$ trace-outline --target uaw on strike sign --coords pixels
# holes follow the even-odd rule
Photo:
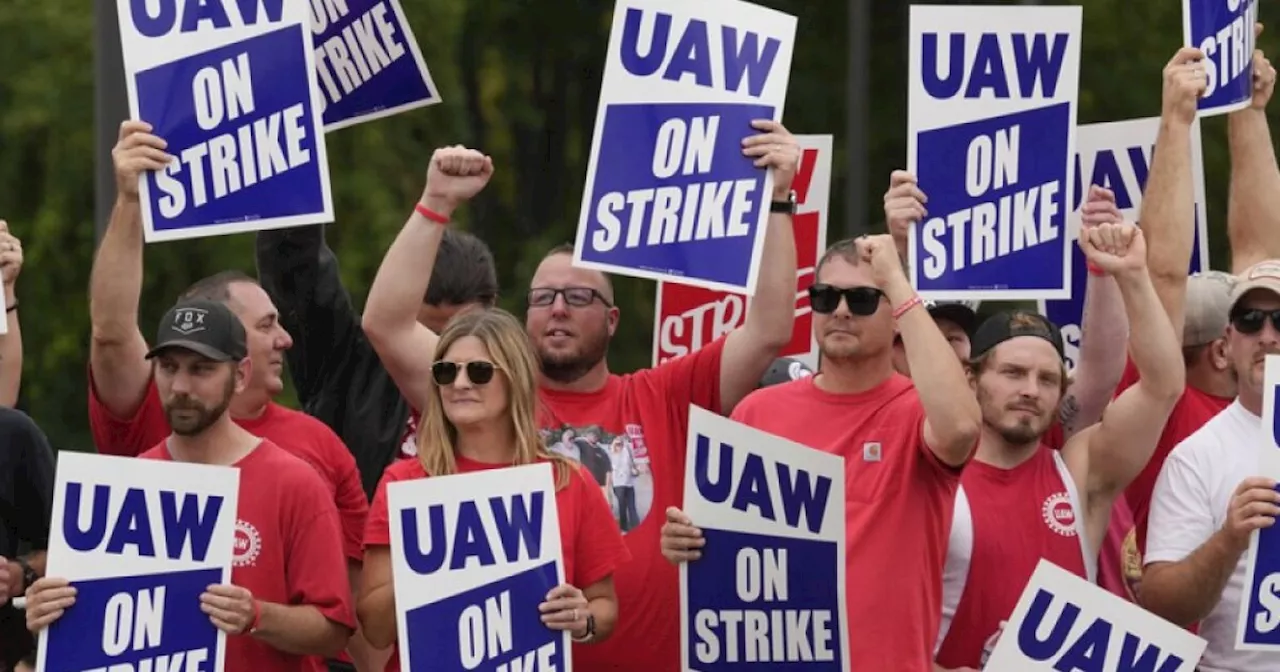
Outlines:
[[[815,281],[816,265],[826,247],[833,139],[830,135],[796,136],[802,152],[800,165],[793,183],[797,201],[797,212],[792,221],[797,254],[797,301],[792,339],[779,355],[794,357],[816,371],[818,351],[812,328],[812,313],[808,305],[808,289]],[[706,289],[672,281],[659,281],[655,311],[653,366],[699,349],[742,325],[745,321],[749,299],[747,295]]]
[[[1088,277],[1085,256],[1076,243],[1081,221],[1080,210],[1092,184],[1112,190],[1117,207],[1126,221],[1138,222],[1143,193],[1150,170],[1160,123],[1159,116],[1124,121],[1079,125],[1077,131],[1072,210],[1067,222],[1072,259],[1070,299],[1040,301],[1038,311],[1062,329],[1068,369],[1073,371],[1078,362],[1086,288]],[[1200,124],[1197,118],[1191,128],[1191,159],[1194,200],[1194,241],[1189,272],[1194,273],[1208,269],[1207,215]]]
[[[912,282],[923,297],[943,300],[990,300],[1063,299],[1070,298],[1070,247],[1066,227],[1070,206],[1082,16],[1080,7],[999,6],[995,7],[912,6],[910,11],[908,137],[908,165],[928,199],[926,219],[910,229],[909,247]]]
[[[46,575],[67,578],[77,591],[75,604],[40,634],[37,669],[42,672],[129,672],[147,670],[222,672],[224,663],[225,637],[202,611],[199,598],[209,585],[230,583],[240,472],[234,468],[67,452],[59,454]]]
[[[173,0],[117,0],[125,71],[131,117],[151,124],[175,159],[162,170],[143,174],[139,187],[145,240],[149,242],[330,222],[333,211],[311,33],[310,3],[299,0],[212,0],[192,2]]]
[[[571,669],[569,633],[553,631],[541,622],[539,607],[550,590],[565,581],[552,466],[541,464],[390,483],[387,489],[393,576],[401,668],[407,672],[466,672],[479,669],[500,672],[551,672]]]
[[[742,153],[742,139],[759,132],[750,125],[754,119],[781,120],[788,81],[796,26],[796,17],[735,0],[619,0],[615,8],[575,248],[575,265],[650,279],[673,279],[710,289],[754,293],[773,176]]]
[[[1273,526],[1256,530],[1252,535],[1247,557],[1247,569],[1241,601],[1236,643],[1236,650],[1280,652],[1280,530]],[[1277,393],[1280,389],[1280,355],[1267,355],[1265,362],[1263,411],[1261,422],[1265,442],[1257,448],[1259,456],[1257,476],[1280,479],[1280,425],[1277,421],[1276,405]],[[1280,267],[1272,271],[1280,275]]]
[[[818,451],[751,428],[692,405],[690,409],[685,479],[685,510],[707,541],[698,560],[680,565],[682,669],[692,672],[735,671],[746,669],[847,672],[849,639],[846,613],[844,459],[840,456]]]
[[[1198,101],[1199,115],[1204,116],[1223,114],[1245,108],[1250,104],[1253,92],[1253,76],[1254,26],[1257,19],[1257,0],[1182,0],[1184,31],[1184,44],[1201,49],[1205,56],[1206,92]]]

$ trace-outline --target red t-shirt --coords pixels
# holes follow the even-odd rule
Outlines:
[[[941,615],[941,581],[960,470],[940,462],[923,440],[924,412],[910,379],[897,374],[872,390],[856,394],[831,394],[818,389],[810,377],[757,390],[741,402],[732,414],[733,419],[758,429],[843,457],[846,465],[846,571],[850,666],[854,670],[932,672],[932,653]]]
[[[277,604],[315,606],[327,619],[354,629],[350,589],[342,551],[339,523],[324,483],[306,463],[265,439],[252,452],[234,465],[241,471],[231,582],[250,591],[256,599]],[[326,671],[322,657],[289,655],[250,635],[227,636],[225,669],[264,672]],[[138,457],[143,459],[172,460],[164,440]]]
[[[676,672],[680,667],[680,620],[677,569],[660,554],[660,533],[667,507],[682,505],[689,407],[692,403],[716,413],[720,410],[719,385],[721,358],[725,340],[723,336],[701,349],[653,368],[626,375],[611,375],[603,389],[588,394],[540,389],[542,405],[541,433],[550,450],[579,459],[614,505],[614,520],[625,518],[625,539],[633,560],[621,565],[615,575],[621,625],[606,642],[574,648],[574,668],[580,672]],[[638,472],[630,489],[609,487],[611,462],[607,449],[619,435]]]
[[[583,589],[614,574],[616,569],[632,558],[612,517],[608,506],[587,470],[580,468],[571,477],[568,484],[556,492],[557,517],[559,521],[565,582]],[[419,460],[396,460],[387,468],[376,490],[368,521],[364,542],[366,546],[388,546],[390,542],[389,514],[386,491],[388,483],[429,477]],[[455,455],[459,474],[503,467],[507,465],[482,463]],[[401,668],[397,642],[384,672],[399,672]],[[576,670],[579,654],[594,645],[574,645],[573,656]]]
[[[311,416],[270,402],[258,418],[234,420],[248,432],[268,440],[311,465],[320,475],[338,511],[343,532],[342,547],[347,557],[356,562],[362,559],[361,546],[368,506],[354,458],[339,438],[328,426]],[[89,413],[91,429],[97,450],[103,454],[129,457],[137,455],[166,439],[171,433],[153,378],[142,403],[131,418],[117,418],[99,400],[90,371]]]
[[[1152,493],[1165,459],[1176,446],[1228,406],[1233,400],[1208,394],[1188,385],[1172,410],[1163,432],[1151,458],[1142,472],[1126,489],[1125,494],[1135,523],[1139,553],[1145,553],[1148,514]],[[1116,391],[1117,396],[1139,380],[1139,374],[1131,359],[1127,365]]]

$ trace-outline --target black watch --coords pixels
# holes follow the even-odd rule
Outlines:
[[[588,642],[595,638],[596,630],[594,615],[592,613],[588,613],[586,620],[586,633],[580,637],[575,636],[570,632],[572,641],[580,643]]]
[[[22,582],[20,588],[20,594],[25,592],[30,586],[34,584],[39,577],[35,571],[30,565],[25,558],[18,557],[13,561],[21,568],[22,574]]]
[[[780,213],[784,214],[795,215],[797,207],[796,200],[796,195],[794,191],[790,191],[786,200],[775,200],[771,202],[770,213]]]

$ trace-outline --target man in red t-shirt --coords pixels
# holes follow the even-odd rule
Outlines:
[[[795,248],[791,220],[796,201],[790,191],[801,153],[793,136],[775,121],[753,121],[757,133],[744,139],[742,153],[773,172],[773,190],[757,286],[744,325],[700,350],[654,368],[627,375],[610,374],[606,358],[609,343],[620,322],[611,282],[603,273],[574,266],[572,247],[555,248],[540,263],[529,286],[526,328],[541,363],[542,430],[551,443],[561,441],[566,429],[575,430],[564,452],[593,450],[589,437],[594,434],[600,447],[623,435],[630,443],[637,473],[633,493],[638,522],[624,534],[633,559],[619,567],[614,577],[622,623],[609,641],[573,649],[574,668],[582,672],[676,672],[680,652],[678,574],[660,557],[658,541],[663,509],[681,502],[689,406],[693,404],[725,414],[755,387],[792,335],[797,284]],[[439,149],[431,160],[424,195],[385,257],[366,302],[362,323],[368,338],[407,399],[424,399],[428,392],[435,335],[415,319],[429,281],[443,228],[457,207],[483,189],[494,169],[489,162],[471,172],[471,149]],[[608,471],[594,475],[603,488]]]
[[[252,376],[242,321],[223,304],[210,301],[182,301],[162,317],[156,347],[143,355],[153,363],[163,411],[173,427],[172,433],[139,457],[235,467],[240,471],[236,532],[237,544],[230,585],[211,585],[199,600],[214,626],[227,633],[224,669],[260,672],[294,672],[315,668],[316,656],[331,656],[341,652],[355,627],[341,549],[341,533],[329,492],[312,467],[268,441],[251,434],[232,420],[227,410]],[[75,604],[74,590],[64,578],[39,579],[28,592],[27,619],[30,630],[39,631]]]
[[[931,671],[932,651],[941,612],[941,578],[956,489],[962,468],[972,452],[979,433],[980,410],[954,350],[925,309],[904,274],[889,235],[838,242],[820,259],[810,297],[821,355],[818,375],[760,390],[738,404],[732,419],[811,447],[843,456],[846,467],[847,527],[846,578],[851,670]],[[672,507],[662,534],[663,552],[674,562],[696,560],[703,540],[683,513]],[[894,332],[901,334],[911,371],[929,372],[929,384],[917,387],[892,368]]]
[[[141,172],[163,168],[163,143],[143,122],[125,121],[113,153],[118,189],[117,200],[91,272],[90,303],[92,330],[89,371],[89,419],[97,450],[105,455],[136,456],[162,440],[170,431],[146,354],[148,345],[138,326],[139,297],[142,287],[143,238],[137,187]],[[278,323],[278,314],[267,295],[249,275],[228,271],[197,282],[184,293],[183,298],[211,300],[225,304],[239,317],[248,335],[248,354],[253,366],[243,390],[232,397],[229,416],[251,434],[264,437],[310,464],[322,478],[340,515],[351,584],[358,589],[363,530],[368,504],[353,457],[329,427],[309,416],[273,403],[272,398],[283,390],[283,357],[293,341]],[[365,666],[380,667],[387,654],[372,651],[358,635],[351,640],[352,654]]]

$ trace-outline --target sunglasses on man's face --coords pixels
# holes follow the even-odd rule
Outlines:
[[[1232,312],[1231,321],[1235,330],[1245,335],[1259,334],[1268,318],[1274,330],[1280,331],[1280,310],[1243,309]]]
[[[820,314],[829,314],[834,312],[843,298],[850,313],[861,316],[868,316],[873,314],[878,310],[881,299],[884,295],[881,290],[871,287],[840,288],[825,284],[815,284],[809,287],[810,306],[813,311]]]
[[[497,368],[495,364],[485,361],[472,361],[461,364],[449,361],[442,360],[434,363],[431,370],[433,378],[437,385],[442,386],[452,385],[457,379],[460,370],[465,368],[467,379],[474,385],[484,385],[490,382],[493,378]]]

